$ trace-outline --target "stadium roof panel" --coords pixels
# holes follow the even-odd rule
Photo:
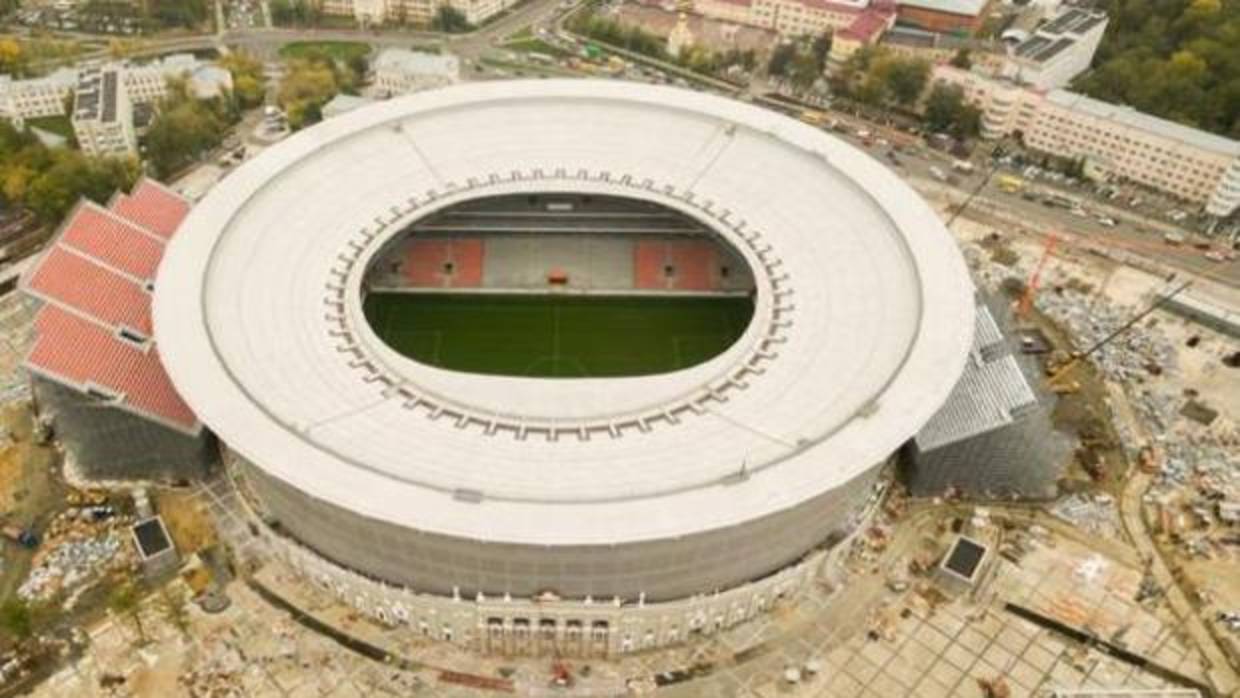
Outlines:
[[[157,236],[131,221],[85,200],[70,216],[60,235],[59,244],[76,250],[119,272],[140,280],[153,280],[163,253],[163,241]]]
[[[344,114],[272,147],[221,182],[195,207],[168,249],[155,292],[155,330],[172,381],[203,421],[244,458],[316,498],[400,525],[467,538],[541,544],[588,544],[673,537],[737,524],[795,506],[858,475],[889,456],[931,417],[959,378],[973,330],[972,289],[960,254],[936,215],[912,190],[871,157],[820,131],[761,108],[705,94],[620,82],[542,81],[470,84],[396,99]],[[647,199],[689,215],[720,232],[753,269],[757,286],[754,320],[737,343],[712,360],[679,372],[635,378],[557,380],[464,374],[415,363],[385,346],[361,318],[361,276],[378,250],[416,220],[455,203],[483,196],[548,191],[606,194]]]
[[[170,238],[189,211],[190,205],[188,201],[158,182],[144,178],[133,189],[128,195],[122,194],[118,195],[110,207],[115,213],[166,239]]]

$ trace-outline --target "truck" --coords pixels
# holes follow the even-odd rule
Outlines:
[[[1011,194],[1019,193],[1024,187],[1024,180],[1018,177],[1011,175],[1002,175],[997,180],[997,187],[1002,191]]]

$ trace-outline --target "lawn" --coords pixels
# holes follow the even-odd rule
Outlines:
[[[573,55],[571,52],[549,43],[539,38],[524,38],[505,43],[502,47],[519,52],[539,53],[552,57],[557,57]]]
[[[74,133],[69,116],[60,116],[33,117],[25,120],[26,125],[33,127],[64,137],[72,143],[74,140]]]
[[[316,54],[326,54],[339,63],[346,63],[350,59],[356,56],[367,56],[372,49],[367,43],[346,41],[303,41],[285,44],[279,50],[280,56],[284,58],[302,58]]]
[[[698,364],[721,353],[743,333],[752,314],[752,301],[746,297],[689,298],[407,293],[371,293],[366,299],[363,310],[375,331],[395,350],[417,361],[446,369],[485,374],[538,377],[605,377],[646,375],[668,372]]]

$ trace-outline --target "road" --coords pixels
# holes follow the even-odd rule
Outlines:
[[[1137,470],[1129,478],[1119,502],[1122,522],[1138,553],[1147,563],[1147,569],[1161,587],[1166,590],[1166,599],[1172,612],[1180,622],[1180,628],[1190,636],[1206,662],[1210,681],[1221,696],[1234,696],[1240,689],[1240,677],[1236,668],[1180,585],[1148,531],[1142,516],[1142,501],[1151,481],[1151,475]]]

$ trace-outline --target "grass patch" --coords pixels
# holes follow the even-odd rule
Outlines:
[[[355,57],[368,55],[372,49],[368,44],[360,42],[340,41],[302,41],[285,44],[279,50],[279,55],[284,58],[304,58],[318,54],[325,54],[338,62],[345,63]]]
[[[69,116],[59,115],[61,116],[50,116],[30,118],[24,119],[27,126],[34,127],[67,138],[72,144],[75,140],[74,133]]]
[[[746,297],[624,297],[411,293],[371,293],[364,302],[365,314],[378,335],[396,351],[419,362],[447,369],[481,374],[554,378],[636,376],[669,372],[702,363],[724,351],[742,335],[752,315],[752,301]]]
[[[538,53],[553,57],[560,57],[572,55],[572,53],[550,43],[538,38],[527,38],[508,42],[502,45],[504,48],[519,52]]]

